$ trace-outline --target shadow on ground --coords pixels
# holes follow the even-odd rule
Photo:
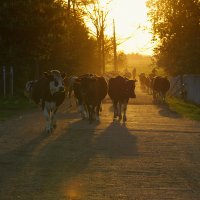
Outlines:
[[[137,156],[137,154],[136,137],[130,133],[125,123],[121,124],[120,122],[116,121],[114,121],[104,130],[96,140],[95,149],[96,147],[96,154],[103,154],[112,159],[116,159],[121,157],[136,156]]]
[[[171,118],[178,119],[176,118],[181,118],[183,117],[179,114],[175,112],[170,110],[169,105],[166,103],[156,103],[156,107],[157,106],[159,110],[158,112],[161,116]]]
[[[61,191],[64,188],[69,188],[70,182],[80,175],[87,167],[92,159],[98,154],[115,159],[125,156],[137,156],[136,140],[135,136],[131,135],[125,125],[115,122],[111,123],[105,130],[98,135],[95,130],[99,123],[88,124],[89,121],[77,120],[62,128],[57,130],[51,134],[42,133],[32,140],[9,152],[0,155],[0,170],[1,175],[0,184],[1,190],[0,199],[12,200],[17,197],[22,200],[33,199],[43,199],[47,200],[52,199],[61,199],[67,197],[68,193]]]

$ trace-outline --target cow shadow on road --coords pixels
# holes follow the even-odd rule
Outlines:
[[[8,163],[1,167],[4,174],[0,183],[0,185],[4,192],[0,194],[0,198],[3,199],[15,197],[20,195],[20,199],[50,199],[62,199],[64,195],[66,198],[70,197],[70,193],[69,189],[77,186],[76,181],[81,184],[79,176],[88,166],[92,159],[93,159],[100,154],[111,159],[116,159],[122,157],[132,157],[137,156],[136,137],[130,133],[126,126],[122,125],[119,123],[111,123],[106,129],[97,127],[98,123],[89,124],[88,121],[76,120],[50,134],[43,133],[39,136],[15,150],[1,157],[0,161],[2,162],[10,159],[11,165]]]
[[[112,159],[116,159],[122,157],[134,157],[138,155],[136,142],[137,144],[137,138],[130,132],[126,126],[126,124],[122,124],[118,121],[114,121],[102,132],[96,140],[95,146],[95,150],[96,154],[103,154]]]
[[[12,199],[17,196],[23,199],[47,199],[50,195],[52,199],[61,199],[62,195],[61,189],[69,182],[72,177],[75,177],[81,173],[87,166],[91,157],[94,157],[94,152],[92,144],[92,140],[96,125],[95,123],[90,125],[87,121],[77,120],[64,127],[56,129],[52,134],[43,133],[29,142],[20,146],[16,149],[0,156],[0,167],[2,174],[0,183],[3,193],[0,192],[0,199]]]
[[[31,179],[29,175],[35,171],[35,165],[32,165],[33,163],[35,151],[40,144],[41,144],[50,136],[48,132],[43,131],[38,135],[32,139],[27,142],[24,142],[23,138],[16,140],[17,145],[13,145],[8,143],[9,148],[13,150],[5,152],[5,154],[1,153],[0,156],[0,177],[1,175],[0,184],[1,189],[0,195],[0,199],[6,199],[6,198],[10,199],[14,198],[22,192],[23,192],[25,186],[27,182]],[[32,186],[27,184],[27,188]],[[28,136],[28,132],[24,132],[27,133]],[[23,183],[25,184],[20,184]]]
[[[161,116],[170,118],[179,119],[177,118],[182,118],[182,116],[174,111],[172,111],[167,103],[163,104],[156,104],[157,108],[158,106],[159,111],[158,111]]]

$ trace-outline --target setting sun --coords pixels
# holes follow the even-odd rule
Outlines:
[[[123,51],[126,53],[131,53],[131,52],[151,55],[152,53],[152,49],[151,36],[153,36],[149,33],[150,23],[149,21],[148,23],[147,13],[147,9],[145,4],[146,0],[112,0],[110,4],[109,5],[109,11],[107,27],[106,32],[108,35],[112,35],[113,30],[112,28],[112,24],[113,18],[115,21],[116,32],[117,40],[118,40],[120,44],[118,47],[118,51]],[[103,0],[101,0],[102,6],[104,6],[107,1]]]

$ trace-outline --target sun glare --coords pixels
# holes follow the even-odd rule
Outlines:
[[[152,46],[151,39],[152,35],[149,33],[150,23],[148,22],[147,13],[147,9],[145,4],[146,0],[113,0],[110,4],[110,10],[108,24],[106,33],[111,36],[113,31],[112,28],[112,23],[113,19],[115,20],[116,34],[118,40],[120,44],[118,47],[118,51],[123,51],[126,53],[131,53],[131,52],[151,55],[152,53]],[[101,0],[104,5],[106,1],[107,0]]]

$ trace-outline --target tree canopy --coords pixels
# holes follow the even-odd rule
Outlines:
[[[94,72],[97,70],[95,61],[96,45],[96,41],[89,36],[89,32],[84,22],[83,17],[77,8],[76,12],[69,12],[66,1],[62,0],[1,0],[0,13],[0,66],[13,66],[15,73],[15,80],[17,84],[22,85],[26,80],[36,78],[44,71],[55,68],[71,73],[81,73],[89,71]]]
[[[199,62],[200,54],[200,4],[199,0],[176,0],[178,1],[170,0],[147,0],[147,6],[149,10],[148,14],[152,23],[152,32],[154,36],[153,39],[157,43],[157,47],[154,50],[154,54],[156,61],[157,65],[164,68],[167,72],[173,75],[177,74],[190,73],[200,73],[200,60]]]

